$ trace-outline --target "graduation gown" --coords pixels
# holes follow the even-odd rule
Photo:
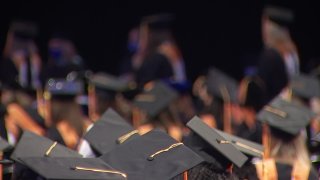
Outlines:
[[[168,58],[165,56],[159,53],[153,53],[155,54],[149,56],[144,59],[142,64],[140,68],[136,71],[136,80],[138,84],[139,87],[143,86],[146,83],[153,80],[162,79],[167,79],[173,77],[173,70]]]
[[[264,180],[273,180],[280,179],[278,180],[293,179],[299,179],[318,180],[319,176],[315,169],[310,165],[310,168],[306,167],[303,165],[295,164],[296,168],[291,165],[278,162],[271,158],[266,160],[257,162],[256,165],[257,173],[259,177],[259,179]],[[268,173],[263,173],[263,172],[267,172]]]
[[[284,61],[280,54],[274,49],[270,48],[265,48],[261,54],[258,64],[258,76],[264,81],[266,89],[266,98],[264,101],[265,105],[266,104],[279,94],[283,88],[287,86],[288,82],[288,77]]]

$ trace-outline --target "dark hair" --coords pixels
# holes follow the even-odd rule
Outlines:
[[[188,171],[188,180],[237,180],[239,179],[236,175],[229,173],[228,172],[216,169],[214,164],[209,163],[205,162],[196,166],[189,170]],[[182,180],[183,178],[183,174],[181,174],[171,179],[174,180]]]

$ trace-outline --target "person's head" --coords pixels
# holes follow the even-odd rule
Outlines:
[[[37,51],[37,49],[34,41],[38,33],[38,29],[35,23],[28,21],[13,21],[10,25],[7,35],[6,43],[5,46],[3,54],[5,58],[8,58],[13,55],[14,52],[19,51],[28,51],[32,52]]]
[[[66,35],[57,33],[53,35],[49,41],[48,45],[49,47],[49,60],[55,62],[53,63],[61,64],[70,63],[73,59],[76,54],[76,49],[73,43]]]
[[[142,21],[140,26],[139,45],[140,51],[144,52],[146,57],[147,56],[152,53],[154,53],[161,44],[167,41],[173,41],[173,37],[171,31],[169,27],[173,19],[172,15],[168,14],[158,14],[160,15],[156,15],[145,17]]]
[[[270,152],[270,156],[275,159],[281,161],[291,164],[297,161],[299,161],[303,163],[310,164],[310,161],[306,145],[305,129],[309,125],[311,120],[314,116],[310,109],[305,106],[289,101],[283,99],[279,96],[273,100],[260,111],[256,119],[269,126],[268,130],[264,130],[264,135],[269,137],[269,141],[265,142],[267,147],[267,152]]]
[[[286,160],[291,161],[295,161],[295,160],[306,163],[306,164],[310,164],[310,160],[308,151],[306,145],[306,137],[301,133],[298,134],[294,136],[290,135],[287,134],[283,132],[273,128],[270,128],[270,155],[276,159]]]
[[[265,8],[263,13],[261,23],[262,21],[262,35],[263,41],[265,46],[277,49],[281,52],[283,52],[290,48],[292,49],[294,47],[286,47],[293,43],[292,42],[292,41],[288,27],[290,23],[292,23],[294,17],[293,16],[293,12],[287,9],[283,8],[275,7],[271,6]]]

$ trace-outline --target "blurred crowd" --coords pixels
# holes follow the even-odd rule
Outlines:
[[[104,117],[107,110],[111,108],[142,136],[147,136],[156,129],[160,129],[176,141],[181,142],[192,149],[194,142],[190,136],[196,134],[201,137],[228,160],[218,158],[214,150],[206,151],[208,147],[203,145],[201,150],[214,157],[215,163],[208,161],[197,166],[189,168],[189,179],[318,179],[320,156],[320,139],[317,135],[320,131],[320,67],[316,67],[307,74],[300,72],[300,61],[297,46],[292,40],[288,26],[294,19],[293,13],[285,9],[270,7],[264,10],[262,17],[262,37],[264,46],[259,57],[255,71],[245,74],[240,81],[230,76],[231,72],[224,72],[215,67],[209,67],[192,82],[187,77],[184,57],[170,28],[175,18],[172,14],[160,14],[143,17],[138,27],[133,27],[128,34],[127,50],[124,54],[119,68],[120,76],[111,75],[107,72],[94,72],[87,68],[91,60],[83,60],[71,39],[62,32],[55,32],[48,41],[48,57],[41,57],[35,39],[39,30],[34,22],[16,21],[11,24],[7,34],[5,46],[0,64],[0,136],[13,147],[17,145],[25,131],[47,138],[77,152],[88,159],[98,157],[106,153],[85,137]],[[247,154],[248,159],[241,168],[228,154],[228,150],[220,149],[206,139],[205,129],[197,133],[197,128],[187,123],[196,115],[208,128],[247,140],[264,148],[259,156]],[[15,165],[11,175],[16,179],[29,179],[25,164]],[[114,131],[106,129],[92,134],[97,139]],[[11,152],[4,152],[4,159],[10,159]],[[241,147],[250,151],[249,144]],[[238,166],[229,166],[230,162]]]

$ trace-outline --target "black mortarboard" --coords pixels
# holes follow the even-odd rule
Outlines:
[[[162,14],[158,14],[147,16],[142,18],[142,24],[146,24],[147,25],[149,29],[154,30],[167,30],[171,28],[173,24],[174,19],[174,15],[169,13],[160,13]]]
[[[138,136],[139,136],[138,131],[133,128],[130,124],[117,113],[113,109],[109,108],[93,126],[84,136],[84,137],[90,144],[94,149],[97,152],[101,155],[106,153],[110,151],[117,146],[125,142],[130,139],[130,140]]]
[[[299,75],[293,76],[290,83],[290,87],[293,95],[304,99],[310,99],[314,97],[320,97],[320,83],[317,78],[309,75],[301,74]]]
[[[272,21],[276,23],[281,26],[285,26],[286,27],[293,23],[294,19],[294,15],[293,11],[287,8],[274,6],[269,5],[264,8],[264,15],[265,15]]]
[[[16,146],[10,158],[16,161],[20,161],[20,158],[25,157],[42,157],[46,156],[53,157],[81,157],[81,155],[76,152],[53,141],[45,137],[40,136],[28,131],[24,131],[22,136]]]
[[[5,152],[9,151],[13,149],[13,146],[9,144],[6,140],[0,137],[0,152]]]
[[[160,81],[155,81],[157,82],[152,82],[145,85],[143,92],[137,95],[134,99],[133,104],[138,107],[144,111],[149,115],[153,117],[157,116],[160,112],[170,105],[170,103],[174,101],[178,96],[177,92],[173,89],[167,85]]]
[[[217,132],[216,130],[211,128],[202,121],[199,117],[195,116],[186,125],[194,132],[185,139],[184,143],[204,158],[207,162],[217,164],[217,163],[221,165],[223,169],[228,168],[232,163],[239,167],[240,167],[246,162],[248,158],[242,153],[231,143]]]
[[[219,130],[215,129],[221,136],[231,143],[239,150],[245,154],[250,156],[257,157],[262,157],[263,155],[264,149],[262,145],[248,140],[246,139],[241,138],[237,136],[232,135]]]
[[[62,79],[49,79],[46,85],[46,89],[45,96],[48,95],[48,97],[54,100],[59,100],[66,101],[64,100],[70,101],[70,100],[74,101],[77,96],[82,94],[84,89],[83,87],[83,83],[80,81],[70,81]],[[80,100],[78,99],[76,100],[78,101]]]
[[[60,96],[66,95],[75,96],[81,93],[82,93],[83,89],[82,83],[79,81],[69,81],[62,79],[49,79],[46,86],[47,91],[50,92],[51,95],[58,96],[62,95]]]
[[[14,21],[16,22],[12,22],[9,29],[10,32],[13,32],[14,36],[20,39],[31,39],[35,38],[38,33],[38,29],[36,25],[32,22],[28,21]]]
[[[115,170],[110,166],[101,160],[93,158],[57,158],[35,157],[25,157],[21,159],[24,164],[42,177],[49,180],[54,180],[61,179],[68,180],[75,179],[79,180],[84,179],[90,179],[94,180],[98,179],[115,180],[126,180],[126,174],[122,172]]]
[[[259,77],[253,76],[248,76],[244,78],[243,79],[240,83],[239,88],[238,101],[239,105],[246,107],[251,107],[257,112],[263,107],[265,98],[265,86],[263,82]]]
[[[237,102],[237,91],[238,85],[237,81],[232,78],[223,72],[215,68],[210,68],[210,69],[207,76],[207,84],[208,92],[226,102]]]
[[[257,119],[262,122],[268,124],[272,129],[278,130],[273,132],[283,132],[282,135],[288,135],[283,137],[283,138],[297,135],[303,129],[307,126],[314,115],[307,107],[293,102],[289,102],[285,100],[278,97],[273,100],[260,111],[257,116]]]
[[[126,81],[124,80],[109,74],[103,73],[96,73],[90,77],[90,82],[97,88],[116,92],[120,92],[128,90],[133,89],[136,87],[135,83]]]
[[[179,175],[204,161],[203,159],[182,143],[179,143],[164,132],[159,130],[153,130],[143,135],[116,148],[110,152],[100,157],[102,159],[116,169],[126,172],[129,180],[145,180],[149,179],[158,180],[168,180]]]

